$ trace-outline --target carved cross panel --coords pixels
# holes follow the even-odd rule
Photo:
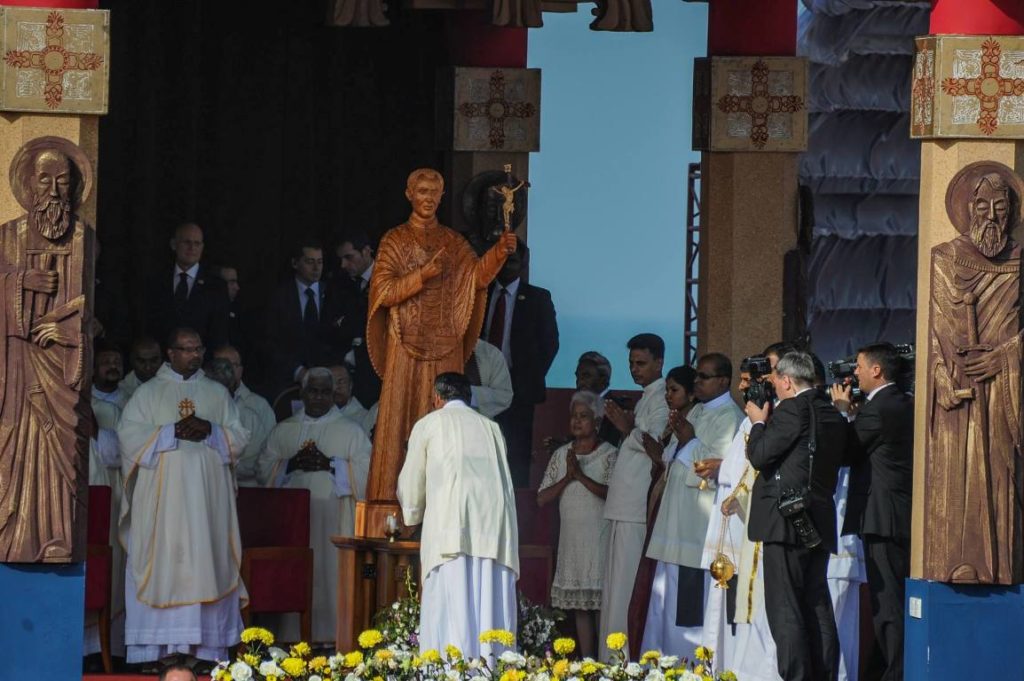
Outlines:
[[[806,61],[800,58],[758,57],[741,58],[714,57],[696,60],[694,83],[694,149],[713,151],[801,151],[806,149],[807,129],[806,91],[807,75]]]
[[[920,138],[1024,138],[1024,36],[927,36],[917,39],[912,97],[911,135]]]
[[[439,123],[438,146],[454,151],[491,152],[527,152],[539,150],[540,116],[540,69],[472,68],[458,67],[439,77]]]
[[[0,9],[0,24],[2,28],[3,76],[0,82],[0,111],[63,113],[106,114],[108,104],[109,12],[94,10],[58,10],[8,7]]]

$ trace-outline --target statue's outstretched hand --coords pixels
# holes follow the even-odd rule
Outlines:
[[[507,256],[513,254],[516,250],[518,240],[514,232],[510,230],[506,230],[501,235],[498,242],[498,246],[503,250],[503,254]]]
[[[442,270],[441,264],[439,260],[445,249],[443,246],[431,259],[431,260],[422,267],[420,271],[422,280],[425,281],[432,279],[441,274]]]

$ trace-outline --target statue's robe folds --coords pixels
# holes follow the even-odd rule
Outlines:
[[[87,299],[91,294],[94,230],[76,219],[62,238],[52,242],[41,235],[24,217],[0,225],[0,361],[5,362],[0,372],[0,562],[75,562],[84,560],[88,453],[89,394],[82,368],[91,365],[89,339],[83,331],[89,327]],[[58,273],[57,293],[47,294],[27,290],[24,276],[32,269]],[[57,339],[45,348],[33,342],[33,330],[45,323],[57,323]]]
[[[260,474],[273,487],[309,489],[310,493],[310,544],[314,551],[312,631],[312,643],[334,642],[337,623],[338,589],[338,552],[330,540],[332,536],[354,536],[355,501],[364,499],[371,451],[371,445],[360,424],[345,416],[335,405],[321,417],[310,417],[301,411],[278,424],[271,433],[259,462]],[[288,461],[298,453],[307,441],[313,441],[321,452],[332,460],[333,471],[287,471]],[[282,641],[299,640],[298,615],[286,614],[272,628]]]
[[[404,460],[404,450],[413,425],[430,410],[434,379],[442,372],[462,372],[476,344],[485,314],[486,297],[484,291],[502,267],[504,260],[493,247],[479,259],[463,236],[437,223],[423,227],[406,223],[390,230],[382,239],[370,284],[367,338],[369,356],[383,383],[379,404],[367,497],[371,501],[395,501],[398,474]],[[440,256],[441,274],[427,281],[422,280],[420,271],[442,247],[445,252]]]
[[[1001,259],[987,259],[979,254],[965,235],[933,248],[928,363],[928,419],[925,496],[924,579],[1004,584],[1021,583],[1021,498],[1019,461],[1021,441],[1021,314],[1020,247],[1014,244]],[[999,372],[991,379],[977,384],[963,370],[968,357],[957,350],[969,344],[967,293],[976,296],[978,342],[992,347],[991,355],[999,361]],[[974,388],[975,396],[946,411],[936,397],[945,384],[952,390]]]
[[[242,629],[239,607],[245,595],[240,576],[241,546],[232,467],[248,441],[248,431],[241,425],[236,405],[225,388],[199,372],[186,379],[164,364],[154,378],[139,387],[128,402],[118,425],[124,483],[119,529],[121,542],[127,551],[126,588],[126,638],[128,662],[145,662],[180,652],[207,660],[226,659],[227,648],[238,642]],[[212,423],[212,434],[200,443],[175,438],[175,423],[180,420],[187,399],[196,416]]]

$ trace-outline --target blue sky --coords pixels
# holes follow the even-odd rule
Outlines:
[[[693,58],[706,54],[706,4],[664,0],[655,3],[653,33],[608,33],[589,30],[591,4],[582,4],[575,14],[544,13],[544,28],[529,31],[529,66],[542,69],[541,151],[531,155],[529,216],[530,282],[553,291],[562,345],[547,380],[550,387],[573,387],[576,357],[593,348],[608,356],[613,366],[613,388],[633,388],[626,362],[625,342],[635,333],[653,331],[666,339],[666,369],[681,363],[682,351],[687,164],[699,160],[690,143]]]

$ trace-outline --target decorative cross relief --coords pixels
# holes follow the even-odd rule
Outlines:
[[[980,73],[972,78],[958,77],[946,78],[942,84],[943,91],[950,96],[966,96],[977,98],[980,103],[980,111],[977,118],[977,125],[984,134],[991,135],[995,132],[999,124],[1000,104],[1003,97],[1024,95],[1024,78],[1004,77],[1000,61],[1002,50],[1000,43],[992,38],[982,43],[981,66]],[[1020,63],[1024,64],[1024,57]]]
[[[527,152],[539,150],[540,69],[473,68],[457,67],[438,78],[438,146],[456,151],[476,151]]]
[[[2,28],[3,76],[0,82],[0,110],[100,114],[106,113],[109,52],[109,12],[89,10],[54,10],[34,8],[0,7],[0,24]]]
[[[462,116],[470,118],[479,118],[486,117],[489,125],[489,133],[488,137],[491,149],[500,150],[505,149],[505,130],[506,120],[512,118],[524,119],[533,117],[537,112],[537,108],[531,102],[517,101],[511,101],[507,98],[505,76],[502,70],[495,70],[491,75],[489,81],[489,96],[486,101],[464,102],[459,107],[459,112]]]
[[[716,104],[722,113],[741,113],[750,116],[750,139],[755,148],[763,149],[769,140],[769,115],[783,113],[794,113],[803,110],[803,100],[801,96],[773,94],[769,87],[769,68],[763,60],[758,60],[750,70],[750,95],[729,94],[721,97]]]

